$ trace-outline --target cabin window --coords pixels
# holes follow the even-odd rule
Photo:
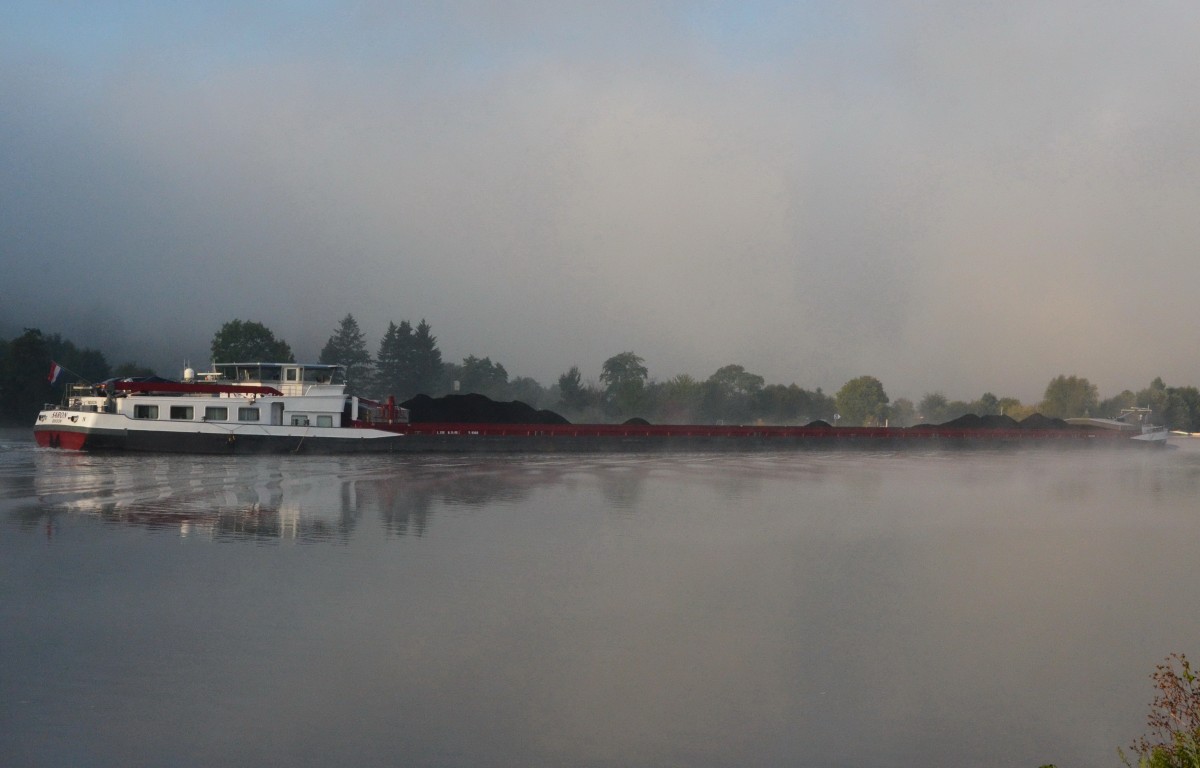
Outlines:
[[[286,381],[293,382],[297,381],[297,377],[298,373],[296,368],[290,368],[285,370]]]
[[[158,419],[158,405],[153,405],[139,404],[134,406],[134,419]]]
[[[238,420],[243,422],[256,421],[260,420],[259,408],[238,408]]]
[[[228,407],[216,407],[210,406],[205,408],[205,420],[214,421],[224,421],[228,420]]]
[[[194,420],[194,407],[190,406],[176,406],[174,405],[169,408],[170,419],[175,420]]]
[[[309,426],[309,419],[307,415],[291,415],[291,426],[301,426],[305,427]]]
[[[332,427],[333,425],[332,416],[328,415],[317,415],[317,420],[316,427]]]

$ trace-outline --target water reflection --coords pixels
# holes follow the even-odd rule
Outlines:
[[[704,456],[239,458],[91,457],[27,450],[0,454],[0,681],[0,764],[591,765],[1103,765],[1142,728],[1152,664],[1200,636],[1200,620],[1184,608],[1200,599],[1200,577],[1193,564],[1200,455],[901,454]],[[321,542],[328,546],[208,546],[207,540],[252,543]]]
[[[808,494],[843,483],[860,504],[883,507],[888,515],[903,511],[901,499],[894,498],[896,477],[952,471],[956,481],[943,492],[977,506],[1016,487],[1053,501],[1061,509],[1076,509],[1104,501],[1115,482],[1134,497],[1152,498],[1179,492],[1181,483],[1189,493],[1200,490],[1200,467],[1177,456],[1050,455],[1033,452],[1016,457],[975,453],[969,462],[957,454],[793,454],[543,457],[255,457],[96,456],[35,449],[30,441],[0,441],[0,488],[9,500],[6,514],[25,530],[41,527],[53,534],[55,518],[67,512],[189,537],[345,543],[364,520],[377,520],[390,537],[424,537],[439,513],[524,505],[535,494],[558,486],[572,491],[585,484],[597,488],[609,514],[637,514],[646,504],[645,488],[666,479],[702,488],[732,507],[753,499],[770,482],[800,483]],[[842,471],[848,464],[856,468],[851,476]],[[997,510],[1012,522],[1011,510]],[[1079,468],[1062,472],[1064,462]]]
[[[148,456],[90,456],[38,451],[33,455],[32,490],[36,503],[25,502],[11,514],[24,524],[65,513],[92,516],[106,522],[131,525],[154,531],[170,531],[186,537],[343,542],[351,536],[360,519],[356,482],[310,471],[309,467],[267,462],[231,462],[225,459]]]
[[[643,486],[657,477],[674,476],[711,487],[714,494],[732,502],[751,494],[765,479],[797,475],[813,483],[823,475],[822,460],[795,461],[757,454],[742,457],[682,456],[654,458],[616,456],[579,458],[477,457],[450,459],[439,457],[208,457],[89,455],[35,449],[30,445],[15,463],[12,454],[0,477],[9,497],[22,501],[9,509],[9,515],[25,529],[49,524],[58,514],[77,514],[186,537],[321,542],[347,542],[363,519],[378,519],[387,535],[426,536],[435,515],[442,510],[472,510],[525,503],[532,494],[551,487],[577,488],[581,483],[595,484],[611,512],[628,515],[643,502]]]
[[[577,463],[487,458],[447,461],[443,459],[269,457],[96,456],[29,449],[21,459],[24,470],[12,468],[0,476],[10,498],[23,500],[8,512],[23,528],[36,527],[66,512],[190,537],[345,542],[363,519],[377,517],[388,535],[423,537],[437,509],[479,509],[487,506],[520,504],[537,489],[562,483],[589,471]],[[615,504],[627,507],[635,502],[637,485],[646,474],[619,461],[598,471],[602,486]]]

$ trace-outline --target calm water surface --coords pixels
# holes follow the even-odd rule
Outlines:
[[[720,455],[543,457],[99,457],[38,450],[21,430],[0,434],[0,765],[611,766],[1118,766],[1116,750],[1143,732],[1153,669],[1172,650],[1200,655],[1200,509],[1200,445],[1161,452]]]

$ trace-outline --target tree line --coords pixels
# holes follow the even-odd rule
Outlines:
[[[389,323],[373,355],[364,334],[352,314],[344,316],[320,351],[319,363],[346,365],[350,391],[376,400],[394,396],[401,402],[418,394],[479,393],[497,400],[519,400],[538,408],[552,408],[573,421],[622,421],[637,417],[656,423],[805,424],[817,421],[843,426],[938,424],[966,415],[1007,415],[1019,420],[1037,412],[1057,418],[1088,415],[1114,418],[1125,408],[1149,408],[1156,423],[1191,432],[1200,432],[1200,391],[1193,387],[1169,387],[1159,377],[1139,391],[1126,390],[1103,401],[1087,378],[1062,374],[1049,381],[1042,400],[1032,405],[988,392],[971,401],[949,400],[941,391],[928,392],[916,404],[904,397],[891,401],[879,379],[868,375],[855,377],[832,394],[788,384],[768,384],[763,377],[735,364],[722,366],[704,380],[683,374],[661,382],[652,378],[643,358],[632,351],[619,352],[603,362],[598,381],[585,381],[575,364],[548,387],[529,377],[512,377],[501,363],[471,354],[458,363],[444,361],[430,325],[423,319],[414,326],[407,320]],[[46,335],[37,329],[27,329],[20,337],[0,341],[0,422],[28,425],[44,403],[61,400],[62,384],[53,388],[45,377],[52,360],[66,368],[66,379],[96,382],[112,377],[153,375],[153,371],[132,361],[111,367],[101,351],[79,347],[57,334]],[[224,323],[213,336],[210,349],[213,362],[295,362],[291,346],[261,323],[237,319]]]
[[[819,420],[843,426],[938,424],[966,415],[1007,415],[1019,421],[1036,412],[1058,419],[1079,416],[1117,417],[1126,408],[1149,408],[1157,422],[1184,431],[1200,431],[1200,392],[1194,387],[1167,387],[1159,377],[1139,392],[1128,390],[1101,401],[1096,386],[1080,376],[1058,375],[1048,383],[1042,400],[1034,405],[986,392],[973,401],[950,400],[940,391],[926,393],[917,404],[903,397],[891,402],[878,378],[866,375],[848,381],[834,394],[801,388],[796,384],[767,384],[763,377],[735,364],[725,365],[702,381],[684,373],[665,381],[652,380],[643,358],[632,351],[620,352],[603,362],[598,382],[584,382],[578,366],[572,366],[547,388],[529,377],[511,378],[502,364],[470,355],[459,363],[444,363],[428,324],[423,318],[414,330],[409,322],[390,323],[374,357],[368,351],[364,334],[351,314],[345,315],[322,350],[319,362],[347,365],[351,385],[362,394],[378,398],[394,395],[402,401],[418,393],[437,395],[453,392],[475,392],[497,399],[520,400],[539,408],[554,408],[573,421],[617,421],[638,417],[658,423],[803,424]],[[254,323],[264,355],[275,339],[269,330]],[[220,340],[220,331],[213,344],[213,359],[232,359]],[[224,327],[245,333],[235,320]]]
[[[58,403],[62,396],[62,384],[55,386],[48,381],[48,374],[51,363],[56,361],[64,370],[62,377],[64,381],[82,380],[96,382],[113,377],[152,375],[153,371],[134,362],[124,362],[113,367],[101,351],[79,346],[57,334],[45,334],[37,328],[26,328],[22,334],[9,340],[0,339],[0,423],[24,426],[31,425],[39,410],[47,403]]]

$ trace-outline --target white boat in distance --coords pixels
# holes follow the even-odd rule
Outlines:
[[[1093,417],[1075,417],[1064,419],[1069,425],[1111,430],[1127,434],[1134,440],[1158,443],[1165,443],[1170,433],[1166,425],[1152,425],[1149,420],[1153,414],[1150,408],[1135,407],[1123,409],[1116,419]]]

